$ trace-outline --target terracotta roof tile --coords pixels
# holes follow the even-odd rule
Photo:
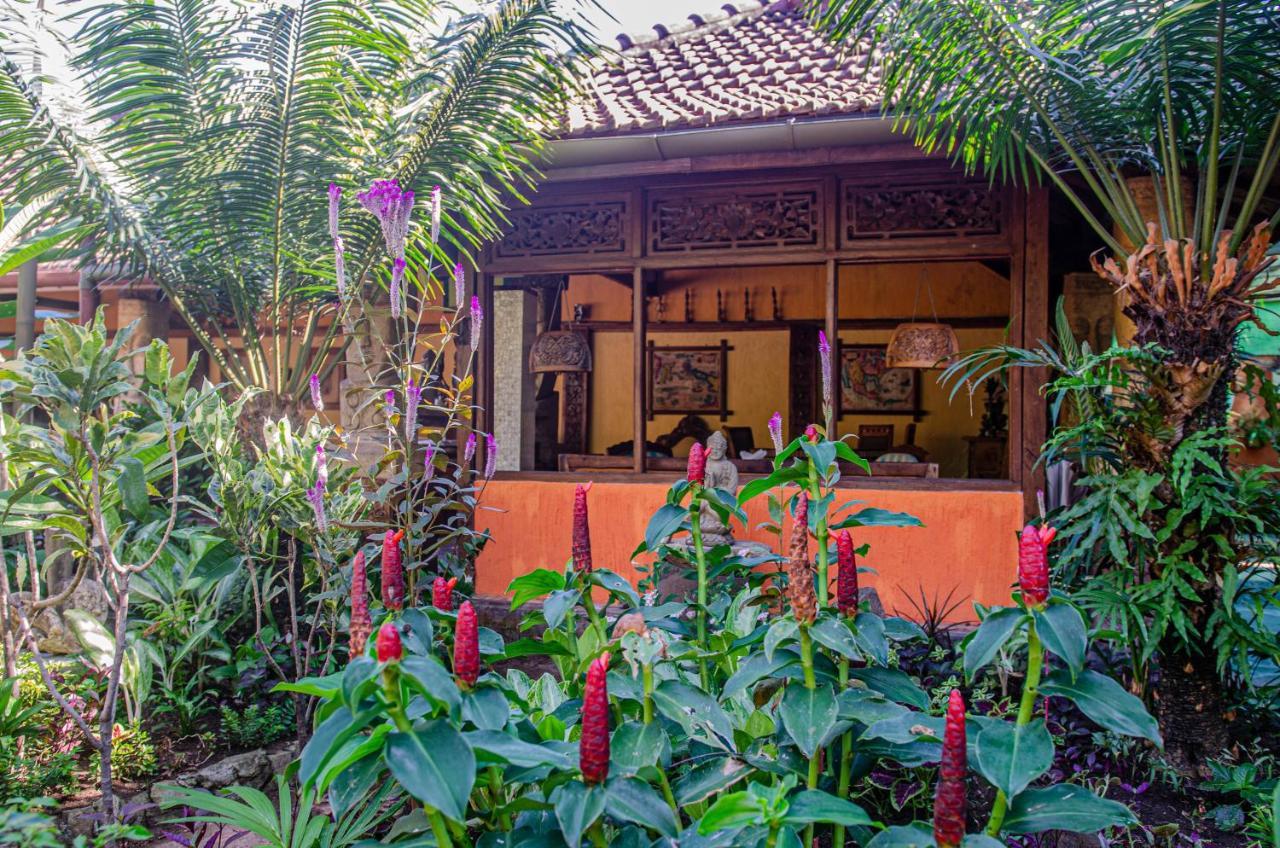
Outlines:
[[[869,112],[881,106],[875,57],[861,44],[845,52],[830,44],[804,19],[800,3],[789,0],[724,4],[719,11],[690,15],[686,23],[656,26],[650,36],[618,36],[623,49],[615,60],[592,71],[584,98],[569,107],[561,137],[581,137],[715,125],[769,118],[798,117]]]

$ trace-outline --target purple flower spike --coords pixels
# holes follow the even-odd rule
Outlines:
[[[465,297],[465,287],[466,283],[465,270],[462,261],[455,264],[453,276],[455,295],[455,303],[460,306],[464,301]]]
[[[326,487],[328,479],[327,457],[324,445],[319,443],[316,447],[317,461],[317,480],[320,487]]]
[[[483,311],[478,296],[473,296],[471,300],[470,313],[471,318],[470,337],[470,346],[474,349],[478,349],[480,345],[481,332],[483,325]]]
[[[384,395],[384,398],[386,409],[388,416],[392,415],[396,412],[395,393],[394,389],[387,389]]]
[[[405,440],[412,441],[417,419],[417,413],[422,393],[421,387],[417,386],[411,378],[406,386]]]
[[[312,374],[309,379],[310,389],[310,396],[313,406],[318,413],[324,411],[324,402],[318,375]]]
[[[393,318],[400,318],[403,310],[403,301],[402,286],[406,265],[405,259],[398,258],[394,260],[390,288],[390,297],[391,313]]]
[[[435,470],[434,461],[437,451],[437,446],[435,442],[427,440],[424,459],[424,473],[428,481],[433,477]]]
[[[438,241],[441,219],[441,186],[434,186],[431,193],[430,214],[431,238],[432,244]]]
[[[306,490],[307,497],[313,507],[319,532],[323,534],[327,532],[328,526],[327,518],[324,505],[324,486],[320,481],[315,486]]]
[[[782,433],[782,417],[780,412],[775,412],[770,418],[768,422],[768,429],[775,451],[775,455],[780,454],[784,449]]]
[[[414,202],[414,193],[410,191],[402,191],[397,180],[376,180],[367,191],[359,193],[357,197],[362,206],[376,217],[379,221],[388,253],[395,259],[403,259],[411,215]]]
[[[339,299],[345,301],[346,297],[346,282],[345,265],[344,244],[341,238],[334,238],[335,274],[336,288]]]
[[[495,436],[491,433],[486,435],[486,460],[484,472],[485,479],[488,480],[492,478],[496,470],[498,455],[498,444]]]
[[[464,449],[464,464],[469,464],[474,457],[476,449],[477,441],[475,432],[471,432],[468,436]]]
[[[834,394],[832,349],[824,331],[819,331],[819,346],[820,360],[822,372],[823,398],[824,411],[828,418],[834,413]]]
[[[329,206],[328,213],[328,220],[330,236],[336,241],[339,237],[339,231],[338,226],[340,201],[342,193],[342,188],[335,183],[331,182],[328,189]]]

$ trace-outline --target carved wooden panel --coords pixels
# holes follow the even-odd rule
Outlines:
[[[629,250],[627,234],[630,210],[625,196],[517,209],[511,212],[511,228],[494,250],[498,258],[509,258],[550,255],[626,254]]]
[[[649,252],[654,253],[693,252],[740,249],[811,249],[820,245],[822,230],[822,194],[819,185],[790,186],[762,189],[723,189],[655,194],[649,200],[647,227]]]
[[[574,453],[585,453],[587,449],[589,414],[588,389],[589,381],[587,372],[565,372],[562,377],[561,394],[560,424],[562,431],[559,441],[561,452]]]
[[[842,240],[845,244],[873,239],[947,238],[999,234],[1003,229],[1004,207],[1001,190],[979,183],[923,186],[873,185],[846,183],[842,186],[841,223]]]

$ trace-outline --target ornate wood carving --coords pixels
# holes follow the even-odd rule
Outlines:
[[[819,186],[790,186],[763,190],[722,190],[659,194],[650,199],[648,213],[648,248],[653,253],[727,250],[748,248],[801,249],[818,247],[821,241],[822,198]]]
[[[980,183],[926,186],[872,185],[845,183],[842,188],[842,213],[841,230],[845,244],[869,239],[946,238],[998,234],[1003,230],[1003,206],[1001,191]]]
[[[627,253],[629,249],[627,237],[629,213],[626,198],[611,198],[517,209],[511,213],[512,228],[494,250],[498,258],[510,258],[549,255],[586,255]]]
[[[561,436],[559,440],[561,452],[568,453],[585,453],[587,449],[589,405],[588,400],[589,373],[580,372],[565,372],[562,377],[560,398],[561,402],[560,416]]]

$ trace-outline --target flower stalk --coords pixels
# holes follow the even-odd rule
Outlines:
[[[1018,728],[1027,725],[1031,719],[1040,684],[1044,660],[1044,650],[1033,619],[1028,622],[1027,640],[1028,648],[1028,663],[1026,676],[1015,724]],[[994,838],[998,835],[1008,812],[1009,800],[1003,791],[999,789],[986,828],[986,833]]]

